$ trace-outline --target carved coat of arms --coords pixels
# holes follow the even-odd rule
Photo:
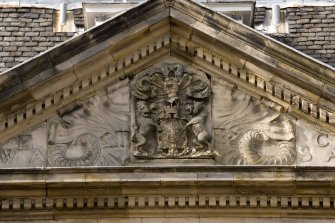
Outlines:
[[[133,156],[140,158],[184,158],[195,157],[204,158],[212,155],[212,136],[209,130],[209,106],[211,90],[210,81],[204,73],[194,73],[185,69],[184,66],[177,64],[164,64],[162,67],[148,73],[137,74],[131,84],[131,91],[133,98],[133,123],[132,130]]]

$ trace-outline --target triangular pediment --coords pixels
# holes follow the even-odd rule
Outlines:
[[[208,140],[214,144],[214,150],[210,156],[201,156],[192,158],[211,159],[210,163],[229,165],[297,165],[309,162],[313,165],[332,165],[333,154],[331,144],[335,142],[331,135],[335,133],[334,97],[335,93],[335,73],[334,69],[228,18],[194,2],[184,0],[168,1],[149,1],[106,22],[0,75],[0,108],[1,114],[0,139],[2,143],[0,154],[4,165],[14,166],[13,157],[20,152],[30,154],[25,163],[56,166],[124,165],[131,160],[143,160],[142,156],[134,156],[132,144],[139,143],[140,139],[130,140],[137,132],[130,127],[134,124],[140,126],[136,117],[136,99],[131,92],[133,82],[139,74],[147,75],[167,64],[176,64],[184,66],[187,74],[207,76],[211,87],[212,96],[208,97],[206,106],[210,114],[206,116],[207,125],[199,128],[205,128],[211,136]],[[81,152],[66,150],[80,143],[94,142],[96,136],[86,135],[86,131],[97,123],[103,124],[111,116],[125,115],[122,119],[125,124],[113,130],[113,134],[105,133],[106,141],[114,145],[92,144],[92,154],[110,158],[101,160],[93,155],[88,159],[76,160]],[[312,145],[327,147],[323,161],[313,161]],[[242,147],[251,143],[262,144],[263,139],[265,147],[284,155],[278,157],[271,153],[262,153],[262,147]],[[116,108],[106,106],[111,99],[119,100]],[[102,150],[103,145],[107,148],[116,147],[120,149],[114,153]],[[65,120],[61,117],[68,114],[73,115],[72,120]],[[66,153],[73,158],[64,161],[61,156]],[[68,135],[74,132],[82,137],[74,139]],[[187,135],[200,134],[190,129]],[[36,146],[29,146],[33,140],[37,141]],[[192,159],[191,155],[177,158]],[[215,150],[215,142],[221,148]],[[75,129],[68,126],[75,123]],[[238,135],[230,135],[234,130]],[[306,140],[311,134],[313,139]],[[92,119],[85,117],[88,113]],[[117,119],[111,121],[118,123]]]

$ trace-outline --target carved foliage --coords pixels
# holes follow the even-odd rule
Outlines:
[[[107,88],[107,92],[101,91],[95,96],[83,102],[78,102],[59,110],[59,117],[49,122],[48,141],[48,159],[51,166],[97,166],[122,165],[126,163],[129,157],[128,151],[129,149],[128,139],[129,133],[129,96],[129,85],[127,79]]]
[[[211,134],[208,130],[209,97],[211,93],[210,81],[205,74],[188,69],[181,65],[177,64],[163,64],[163,65],[148,72],[136,75],[131,85],[131,91],[133,99],[134,112],[132,133],[133,149],[133,155],[140,158],[177,158],[198,157],[211,156],[212,152],[211,143]]]
[[[216,80],[213,85],[213,124],[215,135],[215,147],[217,151],[216,159],[219,163],[231,165],[288,165],[293,163],[296,159],[295,138],[295,134],[293,126],[286,116],[254,100],[248,95],[234,89],[234,86],[222,81]]]

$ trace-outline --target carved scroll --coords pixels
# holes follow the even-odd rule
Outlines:
[[[194,71],[179,64],[163,64],[162,66],[145,73],[136,75],[131,85],[131,92],[133,97],[134,117],[132,130],[133,152],[134,156],[140,158],[183,158],[208,157],[212,155],[211,134],[208,127],[209,121],[208,113],[210,109],[209,104],[209,97],[211,93],[210,81],[204,73]]]
[[[130,123],[129,122],[130,111],[129,110],[129,84],[126,79],[106,89],[107,92],[101,91],[95,96],[83,102],[78,102],[59,110],[59,117],[50,121],[48,135],[48,158],[50,166],[99,166],[124,165],[127,161],[129,157],[128,153],[129,149],[128,137]]]
[[[291,164],[296,160],[295,137],[295,132],[293,126],[287,117],[276,111],[252,99],[249,95],[237,90],[231,85],[224,81],[216,80],[213,85],[213,125],[215,136],[215,148],[217,151],[216,161],[220,163],[231,165],[287,165]]]

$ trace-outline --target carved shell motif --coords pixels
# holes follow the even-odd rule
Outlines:
[[[226,82],[222,82],[213,84],[213,126],[215,138],[215,148],[217,152],[216,161],[222,164],[231,165],[290,165],[295,162],[296,158],[295,139],[294,129],[292,124],[288,117],[253,99],[248,95],[234,88]]]
[[[269,138],[264,131],[251,129],[244,134],[239,141],[239,150],[242,157],[246,164],[267,165],[275,165],[288,164],[295,160],[296,154],[293,142],[287,141],[277,141]]]
[[[99,143],[98,138],[93,135],[89,134],[82,134],[75,138],[75,140],[70,145],[62,144],[57,144],[53,146],[50,151],[50,157],[53,157],[50,160],[54,166],[62,166],[66,167],[69,166],[90,166],[94,165],[99,157],[101,152],[101,148]]]

